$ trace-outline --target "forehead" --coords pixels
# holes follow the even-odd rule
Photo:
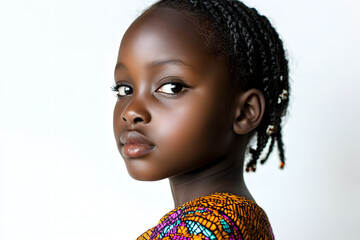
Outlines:
[[[145,13],[135,20],[126,32],[121,42],[118,62],[129,61],[136,59],[137,63],[140,61],[144,63],[152,61],[156,59],[179,58],[188,63],[194,64],[199,67],[203,67],[210,61],[214,61],[215,57],[208,53],[205,48],[203,41],[200,35],[197,31],[193,21],[184,12],[167,8],[155,8],[150,11]]]

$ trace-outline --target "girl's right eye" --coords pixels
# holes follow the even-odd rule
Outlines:
[[[119,96],[121,97],[129,95],[133,93],[133,90],[131,86],[127,85],[118,85],[113,88],[114,91],[118,93],[118,97]]]

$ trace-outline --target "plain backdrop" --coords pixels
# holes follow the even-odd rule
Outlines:
[[[155,225],[162,216],[173,208],[172,196],[167,180],[156,182],[138,182],[129,177],[115,144],[112,129],[112,111],[116,100],[115,95],[110,89],[113,83],[113,71],[121,38],[130,23],[153,1],[149,0],[0,0],[0,239],[7,240],[23,239],[30,240],[97,240],[134,239],[144,231]],[[246,174],[246,181],[257,202],[267,212],[277,240],[324,239],[359,239],[360,207],[359,146],[360,126],[359,94],[360,84],[359,64],[360,48],[360,2],[353,0],[301,0],[246,0],[247,4],[255,7],[269,18],[283,39],[290,61],[292,96],[290,110],[284,129],[284,139],[288,161],[284,171],[278,170],[279,162],[276,149],[266,164],[258,168],[256,174]]]

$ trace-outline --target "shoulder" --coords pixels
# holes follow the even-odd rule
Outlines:
[[[242,197],[237,196],[229,193],[217,193],[193,200],[180,206],[167,214],[160,220],[159,224],[142,235],[144,238],[145,234],[149,237],[140,239],[176,239],[176,237],[188,237],[188,239],[274,239],[270,224],[264,211],[255,203]]]

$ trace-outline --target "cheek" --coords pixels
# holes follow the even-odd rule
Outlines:
[[[126,106],[126,103],[118,101],[117,101],[114,108],[113,117],[113,129],[115,137],[117,142],[119,141],[120,133],[120,132],[123,127],[124,123],[122,119],[121,120],[121,116],[125,106]]]
[[[115,136],[117,135],[119,127],[120,119],[120,113],[118,104],[117,102],[114,108],[113,117],[113,128]]]
[[[183,168],[194,166],[210,160],[209,158],[216,157],[222,154],[228,145],[230,135],[223,113],[224,109],[221,103],[215,101],[211,102],[208,98],[198,98],[196,99],[189,98],[188,101],[179,102],[176,106],[172,107],[153,115],[153,119],[156,126],[156,133],[157,145],[159,149],[159,153],[163,153],[168,158],[163,160],[173,164],[174,169],[180,164]]]

